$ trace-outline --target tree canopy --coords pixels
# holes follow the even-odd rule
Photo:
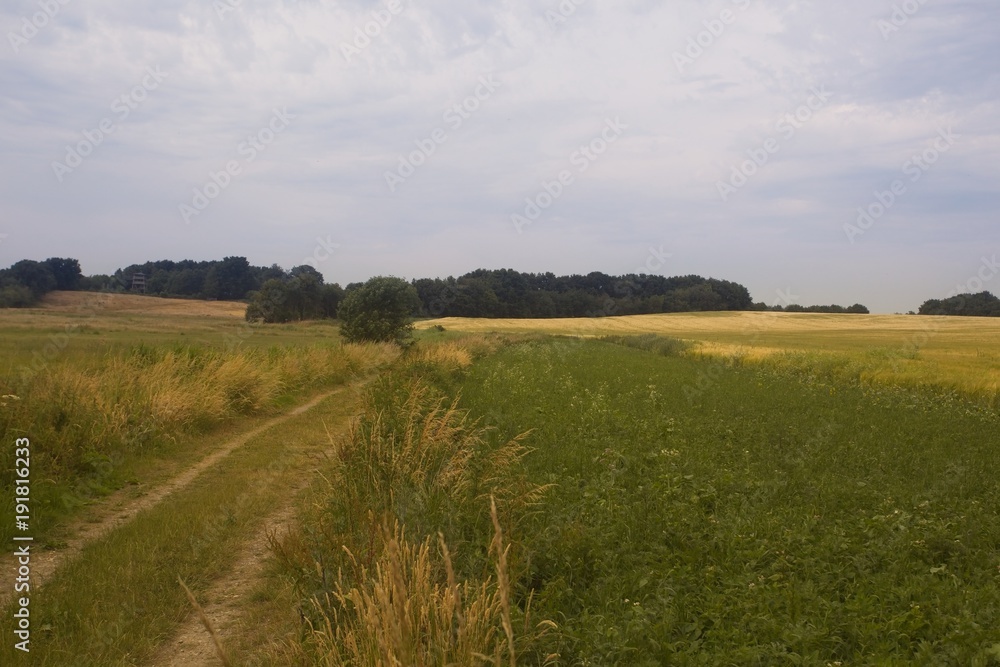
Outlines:
[[[339,308],[339,317],[341,321],[341,335],[348,342],[393,342],[404,345],[409,341],[413,329],[411,315],[419,306],[419,299],[413,286],[400,278],[377,276],[347,294]]]
[[[919,308],[918,315],[940,315],[986,317],[1000,317],[1000,299],[987,291],[974,294],[962,294],[941,300],[933,299],[925,301]]]
[[[0,307],[28,307],[33,305],[48,292],[55,290],[73,290],[79,287],[82,276],[78,260],[66,258],[50,258],[40,262],[26,259],[17,262],[7,269],[0,270]]]

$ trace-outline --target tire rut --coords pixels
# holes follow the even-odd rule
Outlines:
[[[65,564],[78,556],[84,548],[108,534],[115,529],[128,523],[141,512],[157,505],[173,494],[187,487],[202,473],[218,463],[259,435],[314,408],[329,397],[355,389],[364,384],[364,379],[321,394],[285,413],[267,421],[229,441],[180,473],[161,483],[144,495],[126,502],[122,506],[109,511],[95,521],[80,520],[71,527],[72,534],[66,541],[65,546],[57,550],[36,552],[32,549],[32,566],[31,575],[32,587],[41,586]],[[13,598],[13,575],[10,576],[10,584],[0,596],[0,607],[6,606]],[[101,503],[107,509],[118,500],[113,496]]]

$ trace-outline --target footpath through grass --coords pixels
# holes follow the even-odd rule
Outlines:
[[[90,546],[46,584],[31,590],[31,654],[16,651],[11,640],[0,645],[0,665],[101,666],[143,664],[193,610],[177,579],[181,577],[198,597],[234,562],[247,538],[255,534],[268,514],[294,500],[288,491],[302,486],[302,474],[316,464],[314,458],[328,446],[328,431],[357,410],[357,391],[346,387],[316,408],[258,436],[182,490]],[[6,608],[0,628],[4,637],[13,637],[13,607]],[[280,626],[283,619],[270,620]]]
[[[534,428],[526,444],[535,450],[523,460],[532,483],[551,485],[531,521],[520,530],[526,562],[514,597],[521,600],[534,593],[534,615],[560,624],[535,654],[536,661],[555,651],[566,665],[912,665],[1000,665],[1000,422],[996,413],[946,394],[870,386],[760,366],[734,367],[593,341],[528,343],[508,348],[471,366],[461,383],[461,405],[495,428],[496,444]]]

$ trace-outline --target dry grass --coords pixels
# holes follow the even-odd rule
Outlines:
[[[689,313],[593,318],[536,320],[499,320],[450,318],[419,323],[416,328],[427,329],[439,324],[448,330],[461,332],[542,333],[587,337],[654,334],[682,339],[695,344],[689,353],[701,356],[750,361],[772,361],[789,354],[800,356],[796,363],[806,361],[805,354],[824,364],[835,358],[849,361],[854,371],[865,380],[913,386],[934,386],[994,401],[1000,390],[1000,357],[995,352],[1000,335],[1000,318],[983,318],[755,312]]]
[[[246,304],[241,302],[196,300],[192,299],[176,299],[126,294],[55,291],[45,295],[38,307],[25,310],[30,311],[37,310],[63,312],[77,312],[89,302],[98,302],[103,313],[110,314],[134,314],[168,316],[201,316],[244,319]]]
[[[186,432],[200,432],[245,415],[267,414],[279,408],[283,397],[324,386],[336,385],[388,363],[400,355],[397,347],[389,345],[362,345],[237,349],[229,351],[198,346],[139,346],[106,354],[102,363],[76,364],[67,359],[52,363],[45,371],[25,377],[0,375],[0,395],[18,396],[0,405],[0,438],[11,440],[17,434],[30,433],[33,440],[46,443],[34,457],[33,466],[43,483],[34,490],[39,501],[55,507],[86,501],[93,493],[103,493],[116,482],[109,477],[124,462],[148,452]],[[9,470],[13,465],[12,451],[0,452],[0,465]]]
[[[344,439],[334,443],[314,507],[302,530],[273,545],[284,571],[295,580],[309,628],[303,642],[289,642],[269,658],[274,662],[337,665],[514,665],[519,647],[530,647],[552,624],[530,624],[530,599],[517,607],[511,593],[524,559],[517,541],[505,540],[503,528],[514,530],[546,490],[528,482],[521,466],[524,436],[494,444],[485,430],[413,373],[431,362],[447,369],[467,364],[473,352],[453,342],[434,349],[412,351],[402,367],[375,382],[367,394],[363,413]]]
[[[327,667],[465,665],[516,665],[516,651],[510,608],[510,586],[502,535],[497,521],[494,539],[498,579],[488,578],[480,582],[458,582],[444,536],[438,536],[439,554],[432,558],[431,538],[427,538],[418,546],[409,542],[398,524],[384,540],[384,548],[371,570],[362,566],[361,584],[339,577],[323,608],[342,610],[325,616],[323,626],[311,630],[318,663]],[[526,613],[521,640],[543,633],[554,625],[545,621],[532,629]]]
[[[232,664],[225,651],[218,633],[202,607],[197,601],[196,597],[182,579],[178,578],[179,583],[197,614],[199,619],[212,639],[216,652],[217,656],[224,667],[231,667]]]

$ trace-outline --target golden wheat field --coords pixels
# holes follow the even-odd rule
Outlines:
[[[92,307],[108,314],[147,314],[165,316],[198,316],[243,318],[247,304],[239,302],[163,298],[129,294],[96,293],[55,291],[45,295],[38,309],[28,309],[50,312],[75,312],[89,303]]]
[[[850,372],[868,380],[939,386],[995,398],[1000,387],[1000,320],[989,318],[934,317],[901,315],[862,315],[756,312],[662,314],[595,318],[537,320],[444,318],[417,323],[416,328],[426,330],[439,326],[454,332],[540,333],[586,337],[653,334],[678,338],[694,343],[691,354],[728,359],[786,361],[800,365],[837,363],[850,366]]]

